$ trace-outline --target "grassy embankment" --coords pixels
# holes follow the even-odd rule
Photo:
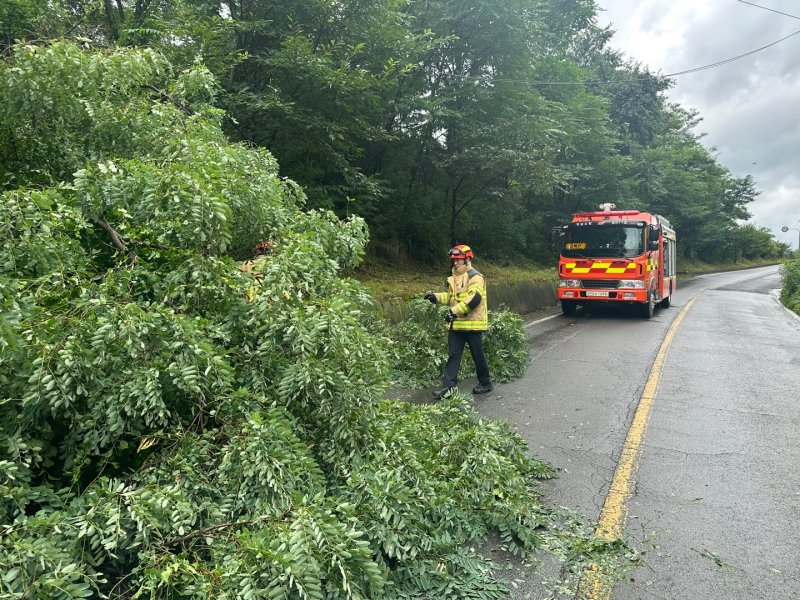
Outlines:
[[[449,264],[443,261],[441,266],[417,265],[410,262],[386,262],[370,258],[353,274],[354,278],[365,284],[379,301],[408,300],[421,297],[428,292],[443,291],[445,279],[449,274]],[[557,280],[555,268],[532,264],[502,265],[482,260],[475,260],[473,264],[487,279],[490,285],[512,284],[523,281],[543,283],[551,283]]]
[[[400,302],[422,297],[426,292],[444,290],[444,281],[449,273],[447,262],[443,261],[441,266],[418,265],[408,261],[387,261],[370,257],[352,276],[368,286],[379,303]],[[545,266],[533,263],[522,263],[507,265],[476,259],[473,265],[485,275],[490,286],[512,286],[521,283],[549,286],[554,285],[557,280],[555,263]],[[683,279],[700,274],[751,268],[775,263],[771,261],[742,261],[735,263],[712,264],[681,259],[678,264],[678,277]]]
[[[783,270],[782,279],[782,289],[780,299],[785,306],[799,315],[800,315],[800,256],[792,261],[787,261]]]

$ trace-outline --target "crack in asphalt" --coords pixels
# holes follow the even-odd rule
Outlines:
[[[727,451],[713,452],[695,452],[683,450],[655,444],[644,444],[643,447],[664,452],[670,454],[685,457],[683,458],[696,457],[739,457],[752,458],[752,455],[742,452]]]
[[[739,408],[725,407],[717,407],[705,404],[693,405],[694,407],[705,410],[721,413],[725,413],[740,414],[748,416],[761,416],[765,417],[778,418],[782,420],[786,420],[786,415],[765,411],[751,410]]]

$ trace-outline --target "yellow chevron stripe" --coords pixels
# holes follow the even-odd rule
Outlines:
[[[588,267],[577,267],[577,263],[572,262],[564,265],[566,272],[576,274],[586,274],[592,272],[604,272],[610,274],[622,274],[627,271],[636,270],[637,264],[633,262],[628,263],[625,267],[612,267],[612,262],[596,262]],[[648,271],[657,268],[657,262],[648,259],[647,266]]]

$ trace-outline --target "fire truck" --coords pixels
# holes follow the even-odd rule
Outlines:
[[[557,296],[564,314],[573,315],[579,306],[590,307],[594,302],[635,304],[644,318],[651,319],[656,305],[668,308],[677,283],[675,266],[676,254],[676,235],[668,220],[659,215],[633,210],[615,210],[615,204],[603,203],[598,211],[573,214],[571,222],[556,229],[562,242],[558,267],[559,281]]]

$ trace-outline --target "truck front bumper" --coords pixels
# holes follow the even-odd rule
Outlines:
[[[575,301],[579,303],[592,302],[647,302],[647,289],[596,289],[568,288],[566,287],[557,289],[557,300]]]

